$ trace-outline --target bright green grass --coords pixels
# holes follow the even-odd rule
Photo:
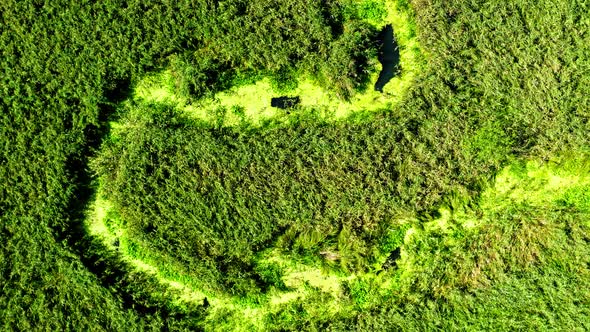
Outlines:
[[[161,282],[178,291],[181,296],[169,299],[175,304],[181,306],[186,302],[201,303],[205,296],[212,305],[205,325],[212,330],[264,330],[264,317],[287,306],[321,295],[324,300],[316,305],[323,316],[368,308],[381,302],[383,298],[397,296],[403,284],[412,280],[421,268],[421,257],[412,257],[403,247],[424,240],[433,232],[442,232],[450,244],[461,242],[460,234],[466,229],[476,230],[484,226],[493,212],[505,210],[517,203],[527,203],[539,209],[573,208],[590,212],[590,158],[585,154],[567,156],[544,163],[536,161],[515,162],[498,174],[493,185],[482,193],[479,202],[480,214],[460,203],[452,208],[446,207],[440,209],[440,217],[425,223],[412,216],[394,222],[389,232],[374,253],[377,258],[373,271],[356,275],[328,269],[316,263],[296,261],[276,248],[271,248],[260,254],[256,263],[263,267],[272,266],[280,271],[280,278],[286,289],[273,288],[259,298],[235,297],[209,290],[197,280],[181,272],[183,268],[146,248],[141,248],[127,236],[124,225],[117,217],[112,207],[99,191],[85,223],[89,233],[102,239],[110,250],[118,250],[112,244],[119,238],[119,255],[138,270],[155,275]],[[379,15],[367,15],[367,20],[378,28],[392,23],[400,49],[402,74],[390,81],[385,87],[383,94],[369,89],[352,97],[347,103],[318,86],[308,78],[299,78],[296,87],[288,91],[279,91],[273,87],[270,78],[263,78],[252,84],[238,86],[218,94],[213,98],[192,103],[175,93],[172,74],[166,71],[147,76],[136,85],[132,97],[135,102],[168,103],[190,116],[207,121],[217,121],[220,108],[227,110],[222,120],[224,126],[234,126],[246,121],[252,126],[272,118],[289,118],[283,111],[269,107],[271,98],[285,95],[300,96],[302,108],[318,110],[326,120],[338,120],[357,113],[390,109],[399,103],[423,66],[423,54],[416,40],[413,24],[408,13],[399,11],[395,2],[389,0],[381,2],[387,10],[383,19],[379,20]],[[397,271],[380,274],[376,273],[391,251],[402,245],[402,252]],[[116,139],[117,133],[125,130],[134,125],[112,122],[111,139]],[[374,61],[371,82],[375,81],[381,68],[379,63]],[[379,1],[365,1],[365,3],[379,3]]]
[[[218,121],[219,110],[225,110],[222,120],[224,126],[232,126],[240,124],[244,121],[255,126],[267,119],[276,118],[288,118],[284,111],[270,106],[271,98],[287,95],[301,97],[300,106],[304,109],[312,109],[319,112],[322,117],[328,120],[343,119],[355,113],[392,109],[400,101],[419,73],[424,63],[421,49],[416,39],[412,21],[408,12],[398,10],[396,2],[391,0],[361,2],[360,9],[364,8],[362,3],[381,5],[386,16],[379,22],[374,16],[368,15],[367,21],[380,29],[387,24],[392,24],[400,51],[401,74],[392,79],[384,88],[383,94],[374,90],[372,84],[364,92],[355,94],[349,101],[343,100],[306,77],[300,77],[295,88],[285,91],[280,91],[272,85],[270,78],[263,78],[252,84],[233,87],[227,91],[218,93],[212,98],[208,98],[192,103],[175,92],[174,79],[170,71],[166,70],[146,77],[139,82],[134,89],[132,98],[139,102],[168,103],[176,106],[176,108],[193,117],[207,121]],[[372,63],[370,82],[375,82],[381,69],[381,65],[375,58]]]
[[[289,91],[280,91],[273,87],[270,78],[264,78],[252,84],[239,86],[217,94],[214,98],[202,100],[192,104],[175,92],[174,79],[169,70],[149,75],[136,84],[131,100],[141,103],[164,103],[171,104],[184,113],[202,120],[214,122],[218,120],[218,111],[221,107],[226,110],[222,125],[230,126],[239,124],[245,120],[252,125],[257,125],[266,119],[284,117],[283,111],[270,107],[270,98],[285,95],[300,96],[302,108],[320,110],[327,120],[344,118],[354,113],[389,109],[400,100],[418,73],[421,65],[421,54],[411,27],[411,19],[407,12],[399,12],[394,1],[379,1],[370,0],[359,2],[358,11],[376,7],[383,9],[381,17],[369,11],[364,17],[379,30],[387,24],[393,24],[400,49],[402,74],[392,79],[385,87],[382,93],[369,89],[352,97],[350,101],[345,101],[315,84],[309,78],[300,78],[295,87]],[[232,319],[244,320],[245,325],[259,326],[262,312],[268,312],[271,307],[299,300],[314,292],[326,293],[334,299],[343,297],[342,283],[356,277],[339,275],[335,273],[327,274],[324,269],[309,263],[294,262],[276,250],[269,250],[262,254],[259,260],[260,265],[266,262],[280,266],[283,273],[283,283],[290,291],[280,291],[273,289],[262,300],[258,299],[262,304],[244,303],[244,299],[233,299],[227,295],[208,291],[196,280],[174,270],[174,262],[166,262],[166,258],[139,247],[126,235],[124,226],[118,219],[110,204],[101,196],[100,189],[87,222],[88,231],[102,239],[111,250],[116,250],[112,243],[119,238],[118,252],[133,266],[142,271],[156,275],[160,281],[177,290],[182,294],[175,302],[201,302],[206,296],[212,307],[233,310],[240,308],[240,315]],[[129,129],[133,123],[124,123],[111,122],[111,139],[116,139],[119,133]],[[372,83],[377,80],[381,66],[375,59],[371,76]],[[333,313],[342,309],[336,300],[331,306]]]
[[[320,292],[328,294],[335,300],[342,296],[341,284],[342,280],[354,278],[325,273],[320,267],[293,261],[279,251],[274,249],[268,250],[260,255],[258,264],[272,263],[280,267],[283,273],[283,281],[288,290],[284,291],[272,289],[261,298],[252,299],[233,297],[223,293],[207,290],[205,285],[187,275],[174,270],[174,262],[170,262],[147,248],[141,248],[127,235],[124,226],[111,205],[99,192],[87,215],[85,226],[88,233],[101,239],[108,249],[117,252],[123,260],[142,272],[151,274],[157,277],[159,281],[177,291],[179,298],[169,299],[176,305],[182,306],[183,303],[202,303],[206,297],[214,310],[210,315],[215,316],[217,310],[230,311],[235,312],[233,319],[240,323],[236,327],[246,326],[255,327],[260,331],[263,314],[276,306],[304,298],[311,292]],[[342,310],[336,300],[331,307],[335,311]],[[114,245],[115,240],[119,240],[119,247]]]
[[[482,193],[478,206],[487,215],[497,211],[506,210],[518,204],[525,204],[538,209],[556,209],[574,207],[584,212],[590,212],[590,156],[585,152],[578,153],[553,159],[547,162],[535,161],[516,161],[497,174],[493,188],[489,188]],[[446,207],[439,209],[440,217],[423,225],[425,229],[451,229],[455,227],[470,228],[480,226],[485,219],[480,218],[470,209],[465,209],[461,207],[452,209]],[[590,223],[590,219],[583,222]]]
[[[402,252],[397,271],[377,274],[377,265],[374,271],[355,275],[347,275],[341,272],[327,269],[316,264],[295,261],[277,249],[270,248],[259,255],[257,262],[261,267],[272,265],[281,270],[281,279],[287,290],[272,288],[269,292],[256,299],[232,297],[226,294],[208,291],[194,278],[174,271],[166,260],[146,248],[136,248],[127,236],[123,226],[110,205],[99,193],[86,221],[86,226],[89,233],[102,239],[111,250],[117,250],[112,244],[115,239],[121,240],[118,251],[122,258],[141,271],[155,275],[163,283],[178,291],[182,295],[170,301],[178,305],[188,302],[201,303],[206,296],[212,306],[209,322],[214,327],[219,315],[231,314],[231,325],[222,325],[223,329],[246,330],[250,329],[264,330],[264,315],[275,312],[286,305],[293,304],[319,294],[331,300],[316,304],[323,309],[322,314],[331,315],[371,307],[387,297],[395,296],[405,282],[411,281],[422,268],[422,258],[410,256],[403,248],[424,240],[433,234],[445,234],[445,244],[452,247],[459,244],[466,229],[477,230],[492,221],[491,217],[495,212],[509,210],[513,205],[524,203],[544,211],[566,208],[579,210],[590,215],[590,156],[584,152],[554,159],[548,162],[532,161],[517,161],[502,170],[497,176],[493,185],[483,192],[478,203],[481,214],[469,207],[440,208],[440,217],[424,224],[412,218],[398,221],[390,234],[384,238],[380,256],[378,260],[382,265],[391,249],[402,246]],[[581,221],[590,224],[590,219]]]

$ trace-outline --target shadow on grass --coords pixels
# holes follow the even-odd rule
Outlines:
[[[283,97],[279,97],[273,98],[271,100],[271,107],[274,107],[282,109],[287,109],[292,108],[296,106],[300,103],[300,98],[299,96],[293,97],[285,96],[281,96]]]

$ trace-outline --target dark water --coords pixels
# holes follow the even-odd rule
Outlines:
[[[291,108],[297,106],[300,102],[300,98],[299,96],[295,97],[281,96],[283,97],[272,98],[271,101],[271,105],[272,107],[276,107],[282,109],[286,109]]]
[[[379,49],[379,60],[382,64],[383,68],[375,85],[375,90],[382,92],[385,85],[393,78],[401,72],[400,61],[400,54],[398,45],[394,37],[392,25],[388,25],[383,28],[378,37],[380,46]]]
[[[386,270],[397,267],[397,262],[396,262],[401,256],[401,248],[398,248],[393,251],[392,251],[384,264],[383,265],[381,269]]]

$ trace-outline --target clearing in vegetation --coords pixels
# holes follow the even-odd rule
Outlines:
[[[218,316],[231,315],[222,329],[263,330],[275,314],[287,324],[286,311],[302,302],[323,300],[312,309],[326,317],[347,315],[387,301],[405,301],[424,273],[434,273],[438,281],[431,285],[432,296],[445,298],[456,287],[476,288],[486,285],[508,265],[507,260],[516,259],[511,266],[525,270],[539,261],[541,240],[525,229],[533,226],[512,221],[513,214],[534,218],[557,214],[568,189],[577,184],[576,195],[588,189],[584,155],[563,159],[567,163],[582,162],[580,168],[559,170],[548,165],[515,162],[498,175],[495,184],[483,192],[479,200],[469,203],[459,198],[439,201],[450,205],[433,214],[412,210],[400,197],[416,195],[389,187],[392,183],[375,181],[389,166],[391,177],[403,168],[389,133],[395,130],[397,118],[379,114],[396,106],[418,71],[420,55],[413,37],[398,37],[401,53],[400,73],[378,90],[366,89],[345,100],[308,79],[300,79],[290,87],[282,87],[271,77],[262,76],[253,83],[240,85],[197,100],[177,93],[173,73],[169,70],[145,78],[136,85],[131,100],[123,103],[120,119],[112,123],[111,139],[94,163],[101,180],[95,202],[87,220],[87,229],[134,266],[180,292],[171,301],[182,307],[183,303],[208,304],[206,324],[219,328]],[[456,250],[479,244],[482,234],[497,237],[498,241],[519,241],[521,245],[511,245],[510,258],[497,253],[498,247],[476,247],[477,260]],[[369,82],[387,81],[377,62],[373,63]],[[331,137],[325,125],[348,129],[353,136]],[[282,95],[297,96],[289,107],[273,107],[271,101],[286,97]],[[348,146],[369,146],[366,157],[347,150]],[[569,206],[586,217],[583,201],[574,200]],[[265,184],[284,183],[276,187],[259,187],[256,177],[273,180]],[[363,114],[362,121],[346,123],[354,114]],[[432,243],[429,239],[443,236],[454,240]],[[304,135],[304,131],[322,130],[322,136]],[[453,273],[437,270],[456,263]],[[387,17],[400,18],[392,6]],[[335,175],[317,175],[321,167]],[[231,129],[223,134],[217,131],[224,127]],[[571,181],[567,188],[558,184]],[[529,205],[539,210],[530,213]],[[255,131],[242,136],[241,131]],[[494,219],[496,227],[488,229]]]
[[[179,331],[244,331],[521,330],[590,330],[590,157],[590,8],[584,0],[399,0],[61,1],[5,0],[0,6],[3,16],[0,43],[0,219],[0,329],[8,331],[50,330]]]

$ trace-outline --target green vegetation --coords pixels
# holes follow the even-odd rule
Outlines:
[[[590,161],[588,152],[579,152],[546,162],[514,162],[500,173],[491,187],[483,191],[475,205],[450,206],[441,210],[438,218],[429,221],[413,219],[398,222],[401,226],[392,228],[382,245],[385,253],[401,244],[403,249],[397,270],[381,273],[376,269],[350,276],[336,271],[329,272],[310,262],[293,260],[276,250],[268,251],[257,257],[257,269],[272,288],[264,296],[231,298],[219,292],[196,293],[205,288],[202,281],[186,272],[174,275],[164,271],[175,265],[143,254],[150,249],[127,250],[123,244],[117,248],[124,256],[136,260],[135,265],[154,274],[172,287],[182,289],[179,303],[199,303],[205,295],[213,307],[212,317],[224,310],[232,317],[228,327],[249,326],[265,329],[277,322],[284,328],[296,328],[307,311],[323,313],[325,322],[339,317],[338,321],[348,322],[350,313],[359,310],[374,312],[374,317],[359,317],[363,324],[372,324],[383,315],[397,316],[390,311],[380,312],[383,303],[388,303],[394,308],[409,310],[408,304],[421,299],[433,304],[437,302],[450,310],[466,301],[473,301],[471,294],[480,293],[491,299],[493,311],[489,317],[509,326],[516,326],[517,313],[498,311],[511,304],[513,297],[540,287],[560,299],[560,305],[567,305],[568,314],[583,317],[589,309],[577,305],[589,299],[584,286],[573,292],[575,284],[588,285],[578,268],[590,262],[587,244],[590,227],[590,210],[586,193],[590,188]],[[391,323],[398,327],[415,324],[410,317],[398,317]],[[540,305],[538,313],[551,317],[555,315],[549,308]],[[533,320],[517,325],[533,329],[540,323]],[[461,321],[446,320],[446,328],[456,328]],[[549,279],[534,275],[540,270],[553,275]],[[470,321],[484,329],[489,322]],[[106,222],[107,218],[91,222],[96,226]],[[122,240],[127,234],[116,233]],[[313,318],[322,323],[320,315]],[[428,326],[413,325],[418,329]],[[534,274],[532,279],[522,277]]]
[[[345,13],[351,11],[355,14],[346,14],[347,17],[358,17],[370,23],[375,29],[380,30],[386,24],[393,24],[396,34],[396,40],[400,48],[400,60],[404,70],[387,84],[383,94],[369,88],[351,95],[345,100],[331,89],[324,87],[318,80],[290,68],[287,77],[283,70],[273,74],[248,76],[248,79],[240,78],[233,82],[233,86],[210,97],[203,97],[197,100],[189,97],[179,89],[173,70],[169,69],[143,77],[135,86],[133,92],[133,100],[139,103],[165,103],[184,111],[186,115],[210,122],[221,123],[225,126],[236,126],[247,123],[253,126],[261,126],[265,121],[285,118],[285,111],[270,107],[270,99],[285,94],[301,97],[300,107],[309,112],[314,112],[327,120],[342,119],[354,114],[371,112],[390,109],[401,100],[423,66],[423,57],[412,29],[413,24],[410,13],[397,10],[397,5],[391,2],[364,1],[345,8]],[[374,56],[367,61],[367,81],[376,82],[381,66]],[[223,114],[221,119],[216,116]]]
[[[3,19],[0,31],[0,233],[0,326],[2,330],[441,330],[590,330],[590,112],[590,8],[583,0],[447,1],[432,0],[176,1],[8,1],[0,4]],[[379,71],[376,36],[385,24],[392,24],[399,45],[401,73],[386,84],[383,94],[371,90]],[[288,111],[269,108],[271,96],[300,95],[301,105]],[[390,254],[399,249],[400,255],[392,264]]]

